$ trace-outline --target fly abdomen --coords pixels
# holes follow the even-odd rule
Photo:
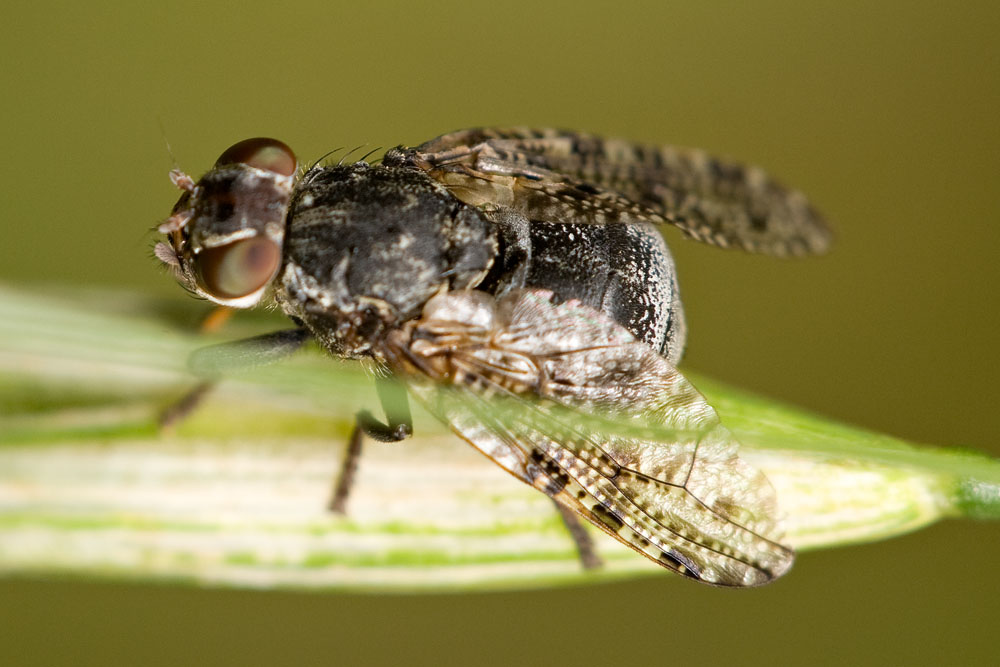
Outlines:
[[[680,359],[685,341],[685,327],[673,260],[659,232],[649,224],[592,224],[533,222],[530,227],[531,261],[526,280],[526,287],[550,289],[560,302],[575,299],[608,315],[638,338],[653,347],[675,365]]]

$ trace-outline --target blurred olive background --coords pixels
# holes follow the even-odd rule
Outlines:
[[[414,144],[458,127],[498,124],[554,125],[655,142],[697,146],[759,164],[809,195],[837,227],[836,251],[818,260],[782,261],[701,247],[667,231],[678,262],[691,335],[685,367],[834,417],[912,440],[1000,452],[996,434],[1000,139],[1000,5],[994,2],[685,3],[505,2],[370,3],[304,0],[292,3],[21,3],[8,7],[0,34],[3,146],[0,168],[0,281],[107,284],[187,298],[151,258],[152,227],[167,214],[178,193],[169,185],[165,133],[180,166],[198,176],[230,142],[258,134],[279,136],[309,161],[338,146]],[[665,577],[565,590],[433,596],[317,595],[58,582],[0,581],[0,661],[4,664],[464,664],[837,663],[991,663],[997,656],[1000,531],[996,525],[961,521],[880,544],[803,555],[790,575],[762,591],[721,591]]]

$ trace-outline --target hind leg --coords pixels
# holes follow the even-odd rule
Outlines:
[[[585,570],[595,570],[603,567],[603,561],[597,553],[592,536],[585,528],[578,515],[558,502],[553,501],[566,527],[576,546],[580,561]]]

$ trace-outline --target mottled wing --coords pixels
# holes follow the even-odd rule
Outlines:
[[[551,129],[508,128],[478,128],[444,135],[412,150],[413,161],[452,190],[457,197],[473,205],[498,204],[521,210],[531,220],[605,223],[642,220],[676,225],[691,238],[714,245],[779,256],[823,253],[832,239],[825,221],[800,192],[787,189],[770,178],[761,168],[715,159],[701,150],[636,144],[626,141]]]
[[[422,318],[390,336],[385,355],[396,371],[408,375],[413,392],[433,413],[506,470],[575,511],[612,536],[660,564],[694,579],[723,586],[752,586],[767,583],[789,569],[794,553],[781,544],[776,497],[767,477],[740,459],[736,442],[701,395],[668,362],[607,317],[574,301],[554,305],[544,290],[515,290],[499,300],[478,291],[435,296],[427,305]]]

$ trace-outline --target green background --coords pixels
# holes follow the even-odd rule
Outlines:
[[[601,3],[436,2],[391,4],[308,0],[292,3],[162,3],[155,9],[128,3],[22,3],[7,7],[0,33],[3,153],[0,163],[0,281],[111,284],[185,297],[151,259],[152,227],[166,216],[177,194],[167,180],[166,134],[180,166],[198,175],[231,142],[257,134],[279,136],[307,160],[341,146],[411,144],[460,127],[494,124],[554,125],[653,142],[696,146],[757,163],[807,193],[835,224],[838,241],[830,257],[785,262],[704,248],[666,232],[677,259],[691,333],[685,367],[834,417],[917,441],[973,447],[1000,455],[997,424],[1000,128],[1000,5],[994,2],[934,3],[919,2]],[[994,524],[948,523],[886,543],[803,555],[790,575],[763,590],[732,593],[667,577],[565,590],[431,596],[309,595],[56,582],[0,581],[0,663],[12,664],[173,664],[194,660],[219,664],[475,664],[802,663],[990,663],[997,657],[1000,532]]]

